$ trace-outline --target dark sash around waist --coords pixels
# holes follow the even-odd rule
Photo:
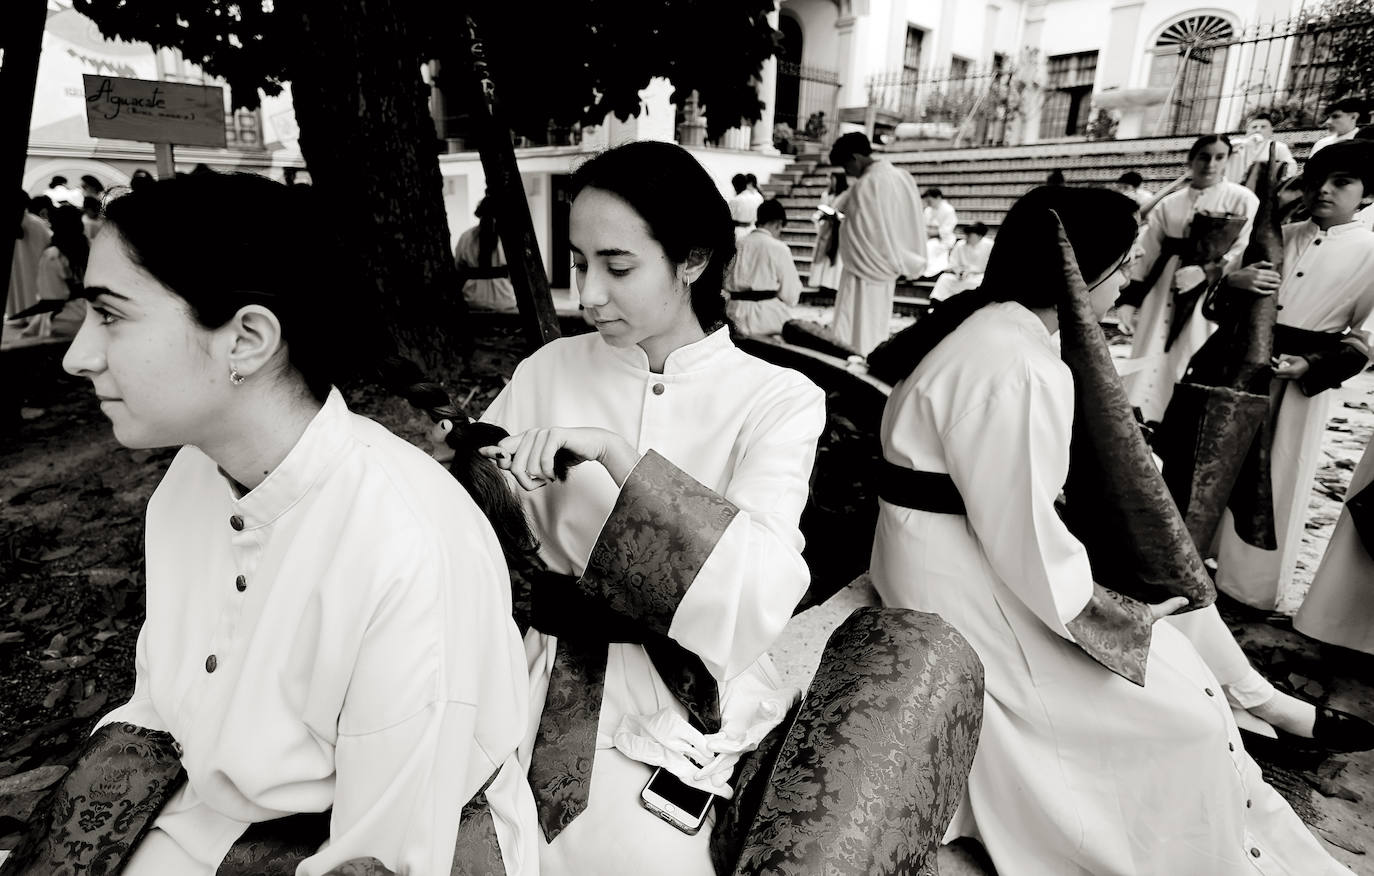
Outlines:
[[[885,460],[882,465],[878,494],[881,499],[891,504],[912,509],[944,514],[967,515],[966,507],[956,485],[948,474],[913,470]]]
[[[1301,356],[1305,354],[1338,351],[1343,348],[1342,339],[1346,336],[1340,332],[1326,332],[1310,330],[1275,323],[1273,331],[1274,342],[1273,347],[1275,355],[1296,355]]]
[[[742,301],[757,302],[776,298],[779,290],[741,290],[739,291],[732,291],[728,293],[731,300],[736,301]]]

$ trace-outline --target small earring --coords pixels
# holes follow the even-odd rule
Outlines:
[[[236,386],[241,385],[245,382],[246,378],[238,372],[236,368],[231,368],[229,379],[232,385]]]

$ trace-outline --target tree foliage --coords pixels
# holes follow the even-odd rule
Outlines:
[[[1307,31],[1312,34],[1317,52],[1330,64],[1334,78],[1329,80],[1325,97],[1329,100],[1350,96],[1374,99],[1374,7],[1369,0],[1326,0],[1320,7],[1310,13],[1305,23]]]
[[[544,0],[540,2],[470,2],[404,3],[413,37],[416,79],[421,61],[433,58],[451,59],[458,63],[464,15],[472,15],[481,30],[507,122],[518,131],[541,132],[549,125],[596,124],[610,111],[623,119],[640,112],[639,92],[654,77],[666,77],[675,84],[674,101],[681,104],[694,89],[707,111],[710,137],[737,125],[759,120],[762,110],[753,83],[764,60],[777,52],[782,35],[766,21],[774,0]],[[308,0],[74,0],[75,8],[93,19],[106,36],[173,48],[230,86],[236,106],[256,107],[260,90],[271,96],[295,76],[300,35],[293,18],[303,14],[330,14],[325,4]]]

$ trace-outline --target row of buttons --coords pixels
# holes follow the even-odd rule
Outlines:
[[[245,521],[240,515],[232,515],[229,521],[231,528],[235,531],[242,531],[245,526]],[[212,673],[216,671],[218,664],[217,655],[211,654],[205,659],[205,672]],[[237,591],[241,593],[246,591],[247,585],[246,577],[242,575],[238,575],[235,579],[235,586]]]
[[[1253,857],[1257,858],[1261,856],[1260,850],[1256,847],[1252,847],[1249,852]],[[1205,694],[1210,697],[1214,697],[1216,693],[1210,688],[1204,688]],[[1228,750],[1234,753],[1235,749],[1234,743],[1228,741]],[[1247,809],[1252,808],[1253,802],[1251,799],[1247,799],[1245,804]]]

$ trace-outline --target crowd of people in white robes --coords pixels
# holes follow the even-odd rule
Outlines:
[[[174,777],[134,783],[80,760],[29,830],[46,831],[92,786],[165,794],[139,821],[81,814],[86,844],[30,841],[22,855],[90,855],[133,876],[213,873],[264,825],[301,813],[329,813],[294,868],[297,873],[711,874],[714,815],[687,831],[643,811],[640,792],[658,769],[694,789],[728,798],[739,761],[782,721],[799,694],[782,683],[768,655],[810,583],[800,523],[827,418],[825,393],[802,374],[744,354],[730,331],[776,332],[802,287],[782,232],[786,211],[743,176],[728,202],[689,152],[671,144],[641,141],[590,158],[573,175],[569,234],[580,301],[593,332],[551,342],[527,357],[477,420],[409,362],[391,355],[361,374],[356,351],[375,348],[348,297],[347,231],[308,221],[303,200],[260,176],[206,173],[157,182],[107,204],[82,265],[65,253],[65,288],[91,305],[62,364],[90,384],[121,445],[181,448],[147,507],[147,617],[138,639],[133,697],[104,717],[93,739],[171,766]],[[1238,263],[1258,207],[1253,192],[1224,178],[1234,152],[1226,136],[1202,136],[1189,154],[1189,186],[1155,202],[1141,231],[1139,177],[1106,189],[1039,186],[1014,204],[995,241],[975,222],[956,243],[953,208],[875,152],[862,133],[837,138],[830,163],[842,168],[816,221],[836,237],[813,268],[836,289],[834,332],[892,385],[880,430],[885,474],[872,553],[873,584],[887,606],[939,613],[969,641],[984,665],[983,724],[966,791],[946,836],[977,838],[1003,874],[1348,874],[1264,778],[1246,750],[1238,718],[1332,749],[1374,745],[1367,723],[1278,692],[1247,660],[1214,607],[1171,597],[1148,603],[1112,589],[1055,507],[1067,477],[1080,383],[1055,342],[1067,302],[1101,320],[1127,287],[1137,295],[1120,313],[1146,366],[1131,377],[1130,402],[1152,416],[1212,328],[1199,310],[1170,344],[1173,292],[1200,272],[1178,243],[1201,210],[1236,219],[1238,237],[1217,260],[1228,294],[1279,295],[1281,323],[1366,350],[1374,296],[1374,233],[1353,218],[1374,196],[1374,144],[1331,143],[1303,171],[1308,220],[1284,229],[1285,273]],[[1222,531],[1218,588],[1266,607],[1287,583],[1325,397],[1302,389],[1302,356],[1281,360],[1273,462],[1281,548],[1258,558],[1233,554]],[[1368,600],[1370,556],[1344,515],[1304,632],[1361,648],[1345,605]],[[377,379],[433,421],[433,457],[349,410],[339,386]],[[896,280],[922,277],[943,257],[951,279],[929,317],[888,338]],[[454,254],[472,281],[498,281],[503,263],[491,224],[479,223]],[[318,258],[269,257],[287,237]],[[262,260],[218,258],[223,251],[262,251]],[[1367,453],[1351,490],[1374,478]],[[175,219],[215,202],[197,225]],[[500,307],[497,289],[465,293]]]

